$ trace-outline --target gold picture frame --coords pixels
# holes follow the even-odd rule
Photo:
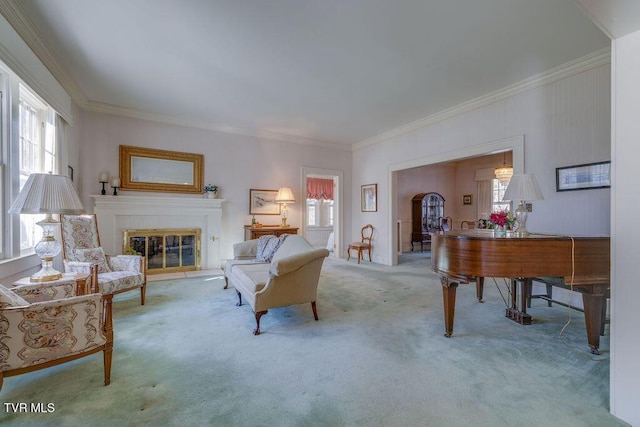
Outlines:
[[[119,171],[122,190],[160,192],[193,193],[203,193],[204,186],[203,171],[204,155],[198,154],[120,145],[119,150]]]

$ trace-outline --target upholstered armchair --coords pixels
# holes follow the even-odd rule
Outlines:
[[[45,283],[25,285],[8,288],[0,285],[0,390],[2,387],[4,378],[38,370],[70,361],[102,351],[104,368],[104,381],[107,386],[110,382],[113,341],[112,316],[112,295],[89,294],[76,296],[76,281],[71,279],[67,282],[49,286]]]
[[[145,304],[146,280],[146,258],[136,255],[118,255],[114,256],[106,255],[100,245],[96,215],[91,213],[83,215],[60,215],[61,233],[65,272],[91,273],[92,277],[93,291],[104,294],[116,294],[140,288],[141,298],[141,305]]]

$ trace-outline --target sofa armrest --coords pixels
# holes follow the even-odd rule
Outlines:
[[[327,257],[330,252],[325,248],[320,249],[316,249],[296,254],[278,259],[272,262],[270,268],[270,273],[275,276],[281,276],[296,270],[302,267],[315,259]]]
[[[250,240],[234,244],[233,247],[234,259],[251,259],[256,258],[257,252],[258,242],[259,238]]]

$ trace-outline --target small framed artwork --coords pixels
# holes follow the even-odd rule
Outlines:
[[[572,166],[556,168],[556,192],[602,188],[609,188],[611,185],[611,161],[599,162]]]
[[[277,190],[250,189],[250,215],[280,215],[281,211],[281,205],[275,201],[276,196],[278,192]]]
[[[368,184],[361,186],[361,212],[377,212],[377,184]]]
[[[472,203],[472,195],[470,194],[465,194],[467,195],[463,195],[463,205],[471,205]]]

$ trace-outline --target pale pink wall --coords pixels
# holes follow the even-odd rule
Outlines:
[[[283,142],[225,133],[98,113],[82,111],[79,118],[79,135],[80,164],[77,173],[81,198],[87,209],[93,211],[93,200],[90,195],[99,193],[98,175],[103,171],[115,176],[118,170],[118,145],[126,145],[204,154],[204,182],[220,186],[219,197],[224,199],[222,224],[221,259],[231,258],[233,243],[243,240],[243,225],[250,223],[249,206],[249,188],[276,189],[282,186],[290,186],[294,192],[296,203],[288,206],[290,224],[300,227],[303,196],[301,189],[301,166],[339,170],[344,172],[345,200],[351,200],[351,186],[352,153],[348,151],[314,145]],[[351,204],[344,203],[344,230],[351,230]],[[265,224],[275,224],[280,222],[280,216],[264,216],[256,218]]]
[[[412,221],[411,200],[417,193],[434,192],[440,193],[445,199],[445,215],[453,218],[455,228],[458,228],[461,221],[474,221],[478,219],[477,210],[477,185],[474,179],[476,169],[493,168],[504,165],[506,158],[506,164],[511,165],[511,152],[504,154],[498,154],[442,164],[425,166],[399,171],[397,177],[398,220],[403,221]],[[462,198],[466,194],[472,194],[472,205],[464,205]]]

